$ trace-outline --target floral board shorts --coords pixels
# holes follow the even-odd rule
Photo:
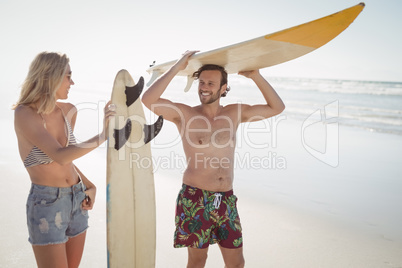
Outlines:
[[[200,189],[183,184],[183,186],[178,195],[177,202],[175,222],[176,228],[174,235],[174,248],[184,247],[199,248],[206,248],[211,244],[219,243],[219,245],[225,248],[237,248],[242,247],[242,231],[239,217],[236,205],[237,199],[232,190],[227,192],[214,192]]]
[[[74,237],[86,231],[88,227],[88,212],[80,207],[85,197],[85,185],[81,182],[71,187],[62,188],[43,186],[32,184],[27,203],[27,222],[29,234],[29,242],[33,245],[43,245],[58,244],[67,242],[69,238]]]

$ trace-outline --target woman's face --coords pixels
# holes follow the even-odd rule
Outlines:
[[[70,65],[68,65],[66,75],[65,75],[59,88],[56,93],[56,99],[67,99],[68,97],[69,90],[71,85],[74,85],[74,83],[72,79],[72,74],[71,70]]]

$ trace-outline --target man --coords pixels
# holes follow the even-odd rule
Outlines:
[[[198,92],[201,104],[194,107],[160,98],[171,81],[178,72],[186,68],[189,58],[198,51],[187,51],[179,60],[144,93],[142,101],[153,112],[176,124],[182,138],[182,142],[188,165],[183,176],[183,187],[180,192],[177,200],[176,217],[176,226],[174,247],[188,247],[188,267],[204,267],[207,258],[208,244],[219,243],[222,254],[226,267],[243,267],[245,262],[243,256],[241,226],[236,207],[237,198],[233,195],[234,159],[236,136],[236,131],[240,123],[260,120],[274,116],[282,112],[285,106],[275,91],[265,79],[260,75],[259,71],[248,71],[238,73],[253,80],[265,98],[266,104],[257,105],[233,104],[224,107],[220,105],[220,97],[226,94],[229,89],[227,83],[227,73],[222,67],[214,65],[204,65],[199,71],[194,73],[194,77],[199,80]]]

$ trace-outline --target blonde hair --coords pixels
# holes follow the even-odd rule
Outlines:
[[[69,62],[69,58],[65,54],[50,52],[42,52],[35,57],[30,66],[28,74],[22,86],[19,99],[13,107],[13,110],[20,105],[28,105],[37,104],[38,113],[49,113],[54,109],[56,102],[56,93],[62,82],[67,70]]]

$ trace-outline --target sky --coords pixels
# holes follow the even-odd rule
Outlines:
[[[72,0],[68,1],[50,0],[0,0],[0,89],[3,94],[18,95],[20,87],[27,73],[29,65],[35,56],[42,51],[54,51],[66,53],[69,57],[75,83],[98,85],[102,83],[112,83],[118,70],[127,69],[135,79],[142,75],[147,81],[150,77],[146,70],[152,62],[161,63],[176,59],[186,50],[199,50],[203,52],[261,36],[329,15],[360,3],[352,0],[249,0],[245,1],[229,0],[180,1],[176,0],[164,1],[104,0]],[[366,0],[366,7],[352,25],[332,41],[313,52],[297,59],[260,71],[267,76],[320,78],[383,81],[402,81],[402,37],[400,33],[402,28],[402,0]]]

